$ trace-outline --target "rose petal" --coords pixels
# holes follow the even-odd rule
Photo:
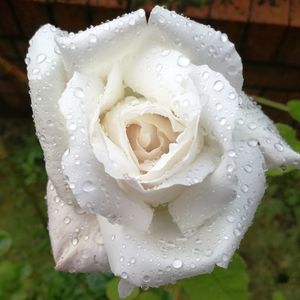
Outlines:
[[[67,71],[70,77],[76,71],[83,73],[96,73],[101,76],[106,76],[115,62],[119,60],[128,53],[133,51],[139,46],[140,42],[144,37],[142,33],[146,30],[147,26],[144,10],[141,9],[113,20],[80,32],[75,35],[71,33],[66,37],[59,38],[56,40],[62,54],[63,60]]]
[[[100,100],[100,112],[101,114],[115,105],[118,101],[124,97],[124,91],[122,74],[120,68],[118,64],[114,64],[107,78],[107,82],[103,96]]]
[[[55,189],[50,181],[47,187],[47,196],[49,223],[49,231],[53,254],[56,264],[56,270],[60,271],[77,272],[108,272],[110,269],[99,224],[95,215],[91,215],[86,213],[76,205],[66,205],[57,194]]]
[[[154,42],[148,41],[134,53],[127,57],[123,62],[122,67],[125,84],[130,87],[133,91],[138,93],[150,101],[158,103],[172,110],[183,121],[187,122],[195,116],[200,114],[202,105],[196,88],[193,82],[189,77],[192,69],[188,58],[184,56],[180,52],[166,48]]]
[[[65,182],[61,167],[61,158],[67,147],[68,137],[63,118],[59,110],[58,101],[65,87],[66,82],[66,78],[61,57],[56,47],[54,40],[57,36],[63,36],[63,32],[51,25],[45,25],[39,29],[31,40],[27,56],[27,67],[34,120],[37,134],[44,153],[47,173],[62,200],[66,203],[70,203],[74,202],[73,195],[65,186]]]
[[[252,101],[243,93],[241,95],[242,98],[241,107],[238,113],[236,128],[235,133],[236,139],[243,140],[248,139],[248,143],[254,147],[258,145],[261,150],[266,160],[267,168],[279,167],[289,165],[300,168],[300,154],[291,149],[289,145],[283,140],[273,122],[261,111],[261,108]]]
[[[169,204],[168,208],[173,219],[183,233],[187,232],[201,225],[210,218],[224,209],[228,206],[230,201],[234,200],[236,196],[236,172],[232,171],[228,172],[229,167],[235,165],[234,158],[227,155],[224,155],[222,160],[214,172],[203,181],[204,182],[197,183],[191,186],[174,201]]]
[[[70,149],[65,153],[62,162],[64,169],[64,173],[68,178],[68,183],[79,205],[87,211],[105,216],[110,222],[115,222],[129,226],[135,226],[141,230],[146,230],[151,222],[153,212],[150,207],[122,191],[115,180],[105,172],[103,165],[96,160],[88,139],[88,122],[85,111],[87,106],[95,101],[93,99],[98,97],[97,88],[97,82],[94,77],[90,78],[76,73],[70,81],[60,100],[60,108],[65,118],[70,137],[69,142]],[[79,165],[76,161],[82,162]]]
[[[153,206],[157,206],[163,204],[173,201],[179,197],[182,193],[186,193],[191,185],[201,182],[211,173],[214,171],[218,163],[218,157],[213,154],[210,148],[204,148],[197,158],[188,168],[181,170],[181,165],[177,165],[171,170],[173,177],[167,172],[159,179],[163,182],[152,189],[145,189],[145,183],[143,187],[140,183],[133,180],[120,180],[119,182],[126,191],[135,197]]]
[[[233,133],[236,118],[236,114],[238,110],[238,95],[234,89],[223,75],[212,70],[206,65],[194,67],[191,76],[199,93],[204,94],[207,100],[203,108],[203,112],[201,114],[200,125],[205,131],[211,143],[215,142],[219,144],[224,151],[228,151],[232,146],[232,131]]]
[[[120,276],[136,286],[148,287],[155,287],[171,283],[179,279],[194,276],[199,274],[211,272],[215,264],[226,267],[246,230],[251,223],[256,208],[264,192],[265,184],[263,169],[263,157],[258,149],[253,149],[246,144],[238,146],[239,150],[237,156],[239,185],[238,190],[238,195],[232,203],[214,219],[197,228],[184,237],[165,210],[157,210],[148,233],[141,233],[128,228],[110,224],[103,217],[98,218],[104,233],[104,238],[111,268],[114,274]],[[244,169],[249,163],[253,168],[250,173]],[[244,189],[246,184],[249,190]]]
[[[158,28],[160,32],[154,35],[156,38],[161,36],[164,43],[168,43],[171,47],[178,50],[191,59],[192,64],[201,65],[205,64],[215,71],[223,74],[223,76],[227,78],[233,87],[240,91],[243,83],[242,68],[242,64],[241,59],[234,46],[228,39],[227,35],[213,29],[209,26],[192,21],[187,18],[170,11],[161,7],[157,6],[152,10],[149,19],[149,25]]]

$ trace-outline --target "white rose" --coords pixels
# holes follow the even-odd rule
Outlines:
[[[32,104],[37,133],[44,151],[49,182],[47,191],[50,235],[57,270],[83,272],[110,271],[123,278],[119,290],[123,296],[134,286],[148,286],[155,287],[173,282],[178,279],[212,271],[215,265],[226,267],[251,222],[257,206],[265,191],[265,169],[289,164],[299,167],[300,157],[282,140],[273,124],[241,90],[243,81],[241,59],[226,35],[162,8],[154,7],[147,23],[144,11],[140,10],[78,33],[67,33],[49,25],[43,26],[32,38],[27,58]]]

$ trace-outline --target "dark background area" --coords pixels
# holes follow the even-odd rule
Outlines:
[[[88,0],[53,1],[39,0],[0,0],[0,300],[49,299],[118,299],[108,296],[107,288],[112,277],[108,275],[67,274],[55,272],[47,229],[47,213],[44,198],[46,181],[43,156],[34,132],[31,116],[30,101],[24,60],[28,46],[28,41],[39,27],[46,23],[51,23],[66,30],[75,32],[116,17],[126,12],[142,7],[149,13],[154,4],[146,1]],[[242,58],[244,65],[245,91],[252,95],[261,96],[281,103],[300,98],[300,0],[294,0],[192,0],[186,1],[177,0],[173,1],[156,1],[184,14],[197,21],[207,24],[226,33],[235,44]],[[253,224],[243,240],[239,251],[246,262],[250,280],[249,289],[249,299],[296,300],[300,299],[300,276],[299,272],[300,250],[300,172],[293,171],[281,176],[268,177],[268,190],[256,214]],[[299,132],[299,122],[293,120],[287,112],[264,106],[264,110],[274,121],[288,124]],[[175,300],[172,295],[163,294],[160,298],[152,299]],[[300,150],[300,145],[293,136],[296,145]],[[285,132],[292,135],[290,129]]]
[[[283,102],[300,97],[300,0],[225,0],[203,1],[195,1],[162,1],[162,3],[175,10],[180,10],[186,15],[197,21],[208,24],[217,29],[228,34],[229,38],[235,45],[242,58],[244,65],[245,91],[252,95],[257,95]],[[142,6],[149,12],[153,6],[152,2],[115,0],[23,0],[0,0],[0,98],[1,112],[5,112],[13,115],[17,113],[30,113],[28,90],[26,79],[18,70],[25,74],[25,67],[24,60],[28,46],[28,41],[40,26],[49,22],[63,29],[76,32],[91,25],[95,25]],[[271,112],[276,119],[276,112]]]

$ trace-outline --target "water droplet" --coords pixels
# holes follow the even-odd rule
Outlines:
[[[143,281],[147,283],[148,281],[149,283],[151,279],[150,276],[146,275],[143,277]]]
[[[40,54],[36,57],[38,58],[36,59],[38,64],[39,64],[45,61],[46,60],[46,56],[44,54]]]
[[[221,41],[223,42],[227,42],[228,41],[228,37],[227,34],[223,33],[222,33],[220,37]]]
[[[240,230],[236,228],[236,230],[235,228],[233,232],[236,237],[237,237],[241,235],[241,231]]]
[[[133,17],[132,16],[129,20],[129,25],[134,26],[136,22],[135,18]]]
[[[210,256],[211,256],[213,252],[212,249],[207,249],[207,251],[206,249],[204,254],[209,257]]]
[[[218,91],[219,93],[224,87],[224,83],[221,81],[219,80],[215,82],[213,86],[214,90]]]
[[[230,92],[229,95],[229,99],[234,100],[236,98],[236,94],[234,92]]]
[[[127,279],[128,278],[128,274],[126,272],[122,272],[121,275],[121,276],[123,279]]]
[[[168,56],[170,54],[170,50],[163,50],[161,54],[163,55],[161,56]]]
[[[245,183],[242,187],[242,191],[245,193],[247,193],[249,189],[249,186],[246,184]]]
[[[40,71],[40,69],[38,68],[34,68],[32,71],[33,76],[34,75],[37,75]]]
[[[136,262],[136,260],[133,256],[131,259],[130,257],[130,262],[131,264],[135,264]]]
[[[85,96],[83,89],[79,87],[78,87],[74,89],[74,96],[78,98],[84,98]]]
[[[155,70],[157,71],[155,72],[159,72],[158,73],[162,71],[163,67],[161,64],[157,64]]]
[[[116,237],[115,235],[112,235],[111,238],[112,241],[114,241]]]
[[[284,149],[282,144],[280,143],[276,143],[275,142],[274,147],[277,151],[282,152]]]
[[[221,126],[222,126],[226,124],[226,119],[224,118],[220,118],[219,122]]]
[[[251,121],[248,125],[248,128],[251,130],[253,130],[257,128],[257,127],[256,123],[252,122]]]
[[[69,129],[73,131],[77,128],[77,125],[75,123],[71,123],[69,126]]]
[[[252,171],[252,167],[250,165],[246,165],[245,164],[244,169],[247,173],[251,173]]]
[[[255,139],[252,139],[248,140],[247,144],[251,147],[256,147],[258,145],[258,141]]]
[[[223,262],[227,262],[229,259],[228,255],[224,254],[223,254],[222,258]]]
[[[165,22],[165,20],[164,16],[160,15],[158,19],[158,20],[160,24],[164,24]]]
[[[93,44],[97,42],[97,36],[94,34],[90,34],[88,38],[90,43],[92,43]]]
[[[177,62],[180,67],[186,67],[190,64],[190,60],[186,57],[182,55],[181,54],[178,58]]]
[[[182,103],[183,108],[184,107],[188,107],[190,104],[190,103],[189,99],[184,99]]]
[[[78,238],[73,238],[72,241],[72,245],[75,246],[77,245],[79,241]]]
[[[226,218],[228,222],[233,223],[235,219],[235,217],[231,215],[228,215],[227,218]]]
[[[72,221],[71,220],[69,217],[65,217],[64,219],[64,223],[67,224],[68,224]]]
[[[205,71],[201,74],[201,78],[205,80],[208,79],[209,75],[210,74],[206,71]]]
[[[229,150],[228,152],[228,156],[232,158],[232,157],[236,157],[236,152],[233,150]]]
[[[234,165],[230,164],[228,164],[226,168],[228,172],[231,172],[229,173],[233,172],[234,168]]]
[[[87,181],[84,182],[82,187],[85,192],[90,192],[96,189],[95,188],[95,187],[92,181],[87,180]]]
[[[218,111],[222,109],[222,107],[223,107],[221,103],[217,103],[216,106],[216,110],[218,110]]]
[[[175,269],[179,269],[183,266],[183,262],[181,260],[177,259],[172,263],[172,264]]]

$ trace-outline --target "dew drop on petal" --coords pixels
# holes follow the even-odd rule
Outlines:
[[[242,191],[245,193],[247,193],[249,189],[249,186],[246,184],[245,183],[242,187]]]
[[[90,34],[88,38],[89,42],[92,44],[96,43],[97,41],[97,36],[94,34]]]
[[[250,165],[246,165],[245,164],[244,169],[247,173],[251,173],[252,171],[252,167]]]
[[[224,83],[221,81],[219,80],[215,82],[213,86],[214,90],[218,91],[219,93],[224,87]]]
[[[228,215],[227,218],[226,218],[228,222],[233,223],[235,219],[234,216],[230,215]]]
[[[78,238],[73,238],[72,241],[72,245],[75,246],[77,245],[79,241]]]
[[[39,64],[45,61],[46,60],[46,56],[43,54],[39,54],[37,57],[37,63]]]
[[[78,87],[74,89],[74,96],[78,98],[84,98],[85,96],[84,92],[83,92],[82,88]]]
[[[205,80],[208,79],[209,75],[210,74],[206,71],[205,71],[201,74],[201,78]]]
[[[284,149],[282,144],[280,143],[276,143],[275,142],[274,147],[277,151],[282,152]]]
[[[95,188],[95,187],[92,181],[88,180],[84,182],[82,187],[85,192],[90,192],[96,189]]]
[[[71,220],[69,217],[65,217],[64,219],[64,223],[67,224],[68,224],[72,221]]]
[[[172,264],[175,269],[180,269],[183,265],[182,261],[178,259],[174,260]]]
[[[222,125],[222,126],[226,124],[226,119],[225,118],[221,118],[219,121],[220,125]]]
[[[147,283],[148,282],[151,280],[150,276],[146,275],[143,277],[143,281]]]
[[[241,231],[240,230],[236,228],[236,230],[235,228],[233,232],[236,237],[239,237],[241,235]]]
[[[177,62],[180,67],[186,67],[190,64],[190,60],[186,57],[182,55],[181,54],[178,58]]]

